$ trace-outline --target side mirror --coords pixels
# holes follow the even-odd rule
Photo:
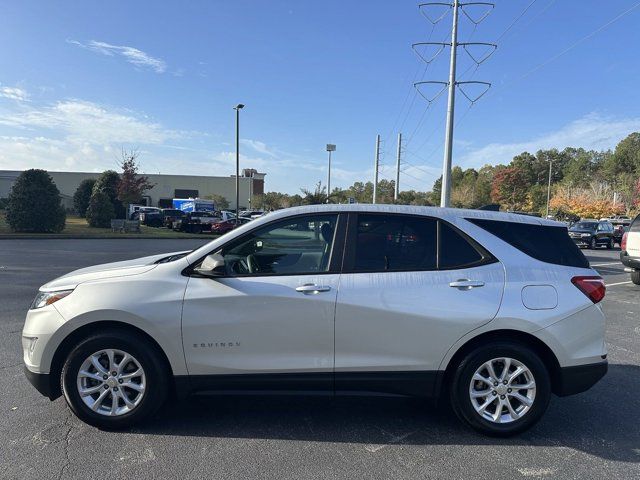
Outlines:
[[[200,266],[193,270],[200,275],[208,277],[217,277],[226,275],[226,270],[225,261],[224,257],[218,254],[210,254],[205,258]]]

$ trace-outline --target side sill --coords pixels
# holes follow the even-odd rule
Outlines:
[[[177,398],[184,398],[191,394],[199,393],[233,395],[275,394],[288,395],[294,394],[305,395],[377,395],[422,397],[429,398],[438,397],[441,389],[444,372],[434,371],[380,371],[376,372],[272,373],[262,374],[234,374],[179,376],[174,377]]]

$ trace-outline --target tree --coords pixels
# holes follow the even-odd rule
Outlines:
[[[106,194],[112,204],[114,211],[114,218],[125,218],[126,214],[126,208],[118,198],[118,190],[120,181],[120,177],[118,173],[112,170],[105,170],[98,178],[94,186],[92,194],[98,192],[98,191]]]
[[[115,211],[112,202],[107,194],[97,189],[91,196],[89,204],[85,214],[90,227],[94,227],[109,228],[111,219],[115,218]]]
[[[49,232],[58,233],[64,229],[66,218],[66,214],[61,202],[59,190],[47,172],[39,169],[30,169],[21,173],[16,180],[9,195],[6,208],[6,220],[13,232],[30,232],[45,233]]]
[[[73,197],[74,208],[77,214],[82,217],[85,217],[87,208],[89,204],[90,199],[96,180],[94,179],[84,179],[80,184],[76,190]]]
[[[494,177],[492,186],[491,197],[493,201],[501,204],[509,210],[521,210],[525,207],[527,199],[527,183],[526,178],[522,170],[516,167],[508,167],[498,171]]]
[[[127,151],[122,149],[122,159],[120,163],[122,169],[122,173],[117,188],[117,199],[125,206],[131,204],[141,203],[144,192],[154,187],[156,185],[149,182],[148,177],[143,175],[138,175],[138,168],[137,159],[139,155],[138,150],[133,150]]]
[[[315,187],[314,192],[304,188],[300,190],[304,194],[303,200],[303,204],[307,205],[311,205],[322,204],[326,203],[327,198],[326,191],[325,187],[322,187],[321,182],[318,182]]]

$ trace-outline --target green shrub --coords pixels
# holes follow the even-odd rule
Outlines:
[[[108,195],[101,191],[94,191],[90,198],[89,204],[85,214],[90,227],[96,227],[109,228],[111,219],[115,218],[115,213],[113,205]]]
[[[86,213],[92,193],[94,187],[96,183],[96,179],[84,179],[79,185],[73,196],[73,201],[75,212],[81,217],[85,217]]]
[[[56,233],[62,231],[65,225],[66,214],[61,202],[59,191],[52,179],[45,170],[31,169],[23,172],[17,178],[8,198],[6,209],[6,220],[13,232],[30,232],[45,233],[52,232]]]
[[[8,199],[6,198],[0,198],[0,210],[2,210],[6,209],[8,203]]]
[[[98,178],[93,188],[93,192],[100,191],[106,194],[110,200],[114,209],[114,218],[124,219],[126,216],[126,208],[118,198],[118,192],[121,179],[119,174],[112,170],[105,170]]]

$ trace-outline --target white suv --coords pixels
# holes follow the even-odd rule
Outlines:
[[[511,435],[530,427],[543,415],[552,393],[562,396],[586,391],[606,373],[605,320],[599,303],[605,292],[604,283],[570,239],[563,224],[527,216],[481,211],[419,207],[368,205],[331,205],[294,208],[275,212],[240,227],[194,251],[153,256],[78,270],[43,285],[29,310],[22,337],[27,376],[39,391],[53,399],[62,394],[75,414],[88,423],[103,428],[126,427],[154,413],[173,389],[179,398],[192,392],[257,391],[341,394],[366,393],[436,397],[451,404],[460,419],[478,430],[492,435]]]
[[[626,266],[625,270],[631,274],[631,280],[635,285],[640,285],[640,215],[638,215],[631,224],[628,231],[624,233],[621,243],[621,251],[620,256],[621,262]]]

